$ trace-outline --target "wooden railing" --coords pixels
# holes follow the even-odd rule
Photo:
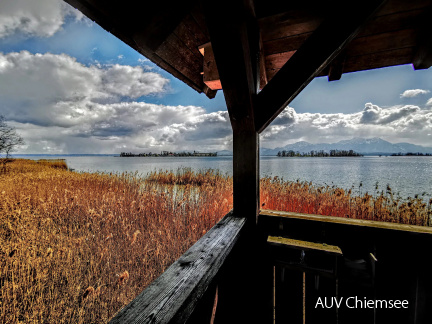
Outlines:
[[[109,323],[194,323],[210,323],[215,299],[215,281],[242,233],[246,222],[246,218],[236,217],[229,213],[175,262],[159,277],[128,305],[119,312]]]
[[[276,323],[320,323],[432,323],[432,283],[430,279],[432,272],[431,260],[432,236],[432,228],[409,225],[315,215],[269,211],[261,211],[260,216],[260,226],[269,236],[280,237],[340,248],[342,254],[335,263],[335,253],[324,252],[313,246],[309,248],[295,247],[293,243],[275,245],[270,243],[268,247],[275,268],[275,313]],[[383,308],[391,300],[406,300],[405,307],[395,308]],[[369,306],[373,306],[375,300],[379,300],[378,307],[363,308],[365,300],[371,300]],[[328,305],[333,302],[332,308],[322,307],[326,296]],[[341,302],[340,309],[335,305],[336,301]]]
[[[113,318],[110,323],[431,323],[432,287],[430,257],[430,248],[432,244],[432,228],[343,218],[270,211],[261,211],[257,226],[248,225],[246,218],[229,213],[136,298]],[[388,309],[378,307],[360,308],[365,302],[379,300],[382,307],[385,301],[407,301],[404,307]],[[341,307],[337,307],[334,302],[341,302]]]

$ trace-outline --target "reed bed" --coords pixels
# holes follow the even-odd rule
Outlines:
[[[369,193],[359,194],[353,194],[353,189],[345,190],[340,188],[327,186],[314,186],[311,182],[291,181],[285,181],[279,177],[261,179],[261,196],[262,208],[284,211],[350,218],[407,224],[425,226],[432,226],[432,198],[428,202],[420,196],[410,197],[404,199],[394,194],[389,186],[383,191],[379,191],[377,186],[377,192],[373,195]]]
[[[0,176],[0,323],[106,323],[118,310],[129,302],[227,213],[232,207],[232,178],[212,170],[197,173],[184,168],[175,172],[154,172],[142,178],[135,173],[112,174],[71,172],[63,167],[58,168],[49,163],[24,160],[16,160],[8,165],[8,172]],[[390,189],[375,198],[368,194],[354,196],[351,191],[327,187],[315,187],[310,183],[285,181],[276,177],[261,179],[261,208],[356,218],[379,220],[430,226],[431,205],[418,198],[403,200],[394,197]]]
[[[134,174],[100,174],[76,173],[55,168],[32,161],[15,161],[9,165],[9,172],[0,178],[0,323],[105,323],[123,306],[129,302],[232,208],[232,193],[230,181],[221,181],[217,186],[203,185],[196,187],[189,185],[180,186],[163,185],[143,179]]]
[[[68,167],[66,161],[63,159],[42,159],[35,161],[39,164],[47,166],[53,168],[68,170]]]

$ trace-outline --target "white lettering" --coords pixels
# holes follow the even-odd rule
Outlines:
[[[323,309],[324,307],[324,306],[322,302],[321,297],[318,297],[317,302],[315,306],[315,308],[317,308],[319,304]]]
[[[355,308],[355,306],[349,306],[349,300],[352,299],[356,299],[356,297],[350,297],[346,299],[346,305],[347,307],[353,309],[351,308]]]
[[[339,300],[339,302],[338,302],[336,297],[334,297],[335,303],[337,308],[340,308],[343,298],[342,296]]]

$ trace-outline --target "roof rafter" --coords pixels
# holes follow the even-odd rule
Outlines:
[[[431,6],[424,14],[423,18],[420,24],[420,30],[418,44],[413,60],[413,66],[415,70],[426,69],[432,66],[432,37],[430,32],[431,28],[432,10]]]
[[[212,47],[217,68],[231,120],[234,130],[238,122],[251,124],[249,125],[242,125],[243,128],[253,128],[253,101],[259,87],[260,78],[259,75],[259,30],[256,19],[254,17],[252,0],[244,0],[247,5],[243,6],[243,1],[221,1],[220,5],[210,7],[204,0],[203,5],[208,29],[210,34]],[[221,17],[223,17],[223,23],[221,23]]]
[[[369,0],[367,1],[357,2],[357,6],[351,6],[343,8],[339,7],[337,11],[325,20],[284,65],[281,69],[270,81],[257,96],[257,101],[255,107],[255,125],[257,132],[261,133],[278,115],[312,80],[315,76],[319,75],[322,71],[345,47],[355,36],[368,19],[373,16],[386,0]]]

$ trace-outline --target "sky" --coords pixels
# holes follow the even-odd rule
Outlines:
[[[61,0],[0,0],[0,115],[21,134],[27,144],[17,149],[16,154],[117,154],[121,152],[159,152],[163,150],[180,151],[218,151],[232,148],[232,133],[222,91],[212,100],[198,93],[160,68]],[[326,78],[315,78],[261,135],[261,147],[273,148],[300,141],[331,143],[356,137],[379,137],[392,143],[405,142],[432,147],[432,69],[415,71],[410,64],[396,67],[344,74],[341,81],[328,82]]]

